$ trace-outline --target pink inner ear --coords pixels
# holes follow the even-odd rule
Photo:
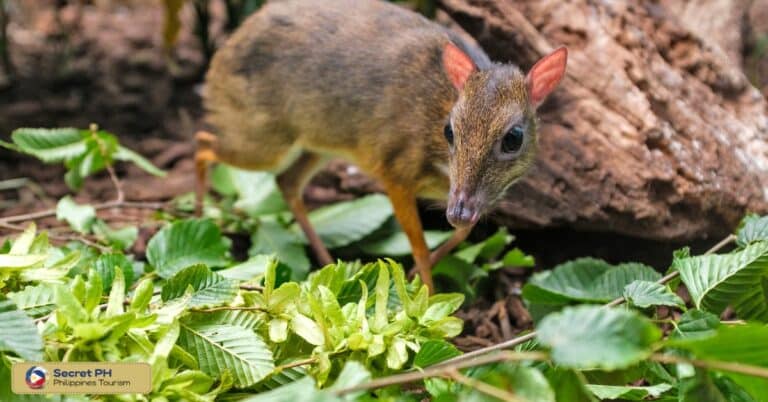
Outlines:
[[[442,59],[445,71],[453,85],[459,90],[462,89],[469,76],[476,68],[474,62],[465,53],[452,43],[448,42],[445,46]]]
[[[531,105],[537,106],[554,90],[564,76],[567,60],[567,48],[561,47],[539,60],[531,69],[526,78]]]

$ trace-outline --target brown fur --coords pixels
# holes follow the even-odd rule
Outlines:
[[[219,136],[215,149],[220,160],[246,168],[282,172],[299,156],[299,149],[346,158],[376,178],[400,182],[422,197],[445,199],[450,183],[442,167],[449,165],[453,182],[487,188],[489,201],[496,198],[511,182],[522,174],[532,158],[535,140],[519,161],[500,163],[494,161],[489,149],[504,133],[500,132],[510,115],[523,114],[532,121],[532,113],[527,109],[523,75],[513,66],[485,65],[487,57],[477,49],[469,49],[478,64],[489,69],[473,73],[452,115],[456,125],[456,150],[452,159],[442,132],[458,94],[444,73],[440,55],[450,37],[443,28],[414,13],[384,2],[368,0],[288,0],[271,2],[246,21],[214,58],[207,77],[206,102],[209,120],[216,128]]]

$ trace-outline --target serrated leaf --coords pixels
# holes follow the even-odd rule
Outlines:
[[[132,263],[124,254],[101,254],[94,262],[94,267],[101,277],[102,281],[103,290],[107,291],[111,288],[116,268],[120,268],[123,272],[124,279],[128,285],[132,284],[134,279],[134,272]]]
[[[362,239],[380,227],[393,213],[392,207],[387,197],[381,194],[373,194],[350,201],[337,203],[311,211],[307,216],[325,245],[330,248],[342,247]],[[295,233],[303,237],[303,233],[296,223],[291,227]]]
[[[201,370],[212,376],[220,376],[227,369],[233,374],[235,387],[242,388],[250,386],[267,377],[274,369],[274,361],[271,351],[258,334],[251,330],[237,326],[224,324],[212,325],[192,326],[182,323],[178,342],[186,350],[197,358]]]
[[[169,278],[183,268],[196,264],[205,264],[211,267],[223,266],[227,263],[226,254],[229,248],[229,243],[223,237],[219,228],[211,220],[203,219],[188,219],[190,220],[179,221],[165,227],[152,237],[148,244],[146,254],[149,261],[156,269],[159,275],[164,278]]]
[[[48,163],[61,162],[67,159],[76,157],[85,152],[86,148],[85,142],[81,130],[70,128],[47,129],[39,128],[20,128],[13,131],[12,136],[13,141],[21,151],[32,155]]]
[[[36,286],[27,286],[20,291],[9,295],[9,298],[16,304],[18,308],[22,310],[28,315],[34,317],[42,316],[51,312],[56,307],[54,299],[54,285],[46,283],[42,283]]]
[[[310,263],[305,251],[304,246],[299,237],[293,232],[287,229],[277,222],[263,220],[254,234],[251,239],[252,245],[249,251],[249,255],[270,254],[274,255],[282,263],[291,268],[292,272],[292,278],[297,280],[305,278],[309,271]]]
[[[736,241],[739,246],[744,247],[755,242],[768,240],[768,216],[761,217],[756,215],[748,215],[743,220],[740,228],[737,233]]]
[[[191,313],[189,317],[188,322],[195,325],[207,325],[209,326],[222,324],[227,325],[233,325],[255,331],[259,331],[261,327],[265,324],[264,319],[265,315],[260,312],[241,310],[222,310],[224,311],[206,312],[207,313],[195,312]]]
[[[167,301],[173,299],[181,297],[185,294],[188,286],[192,287],[193,291],[190,303],[190,307],[208,307],[220,305],[228,303],[234,299],[238,289],[237,282],[232,280],[227,279],[210,270],[206,265],[197,264],[183,269],[170,278],[163,287],[161,295],[163,301]]]
[[[682,299],[671,291],[667,286],[654,282],[637,280],[626,286],[624,290],[624,297],[632,304],[639,307],[644,308],[661,305],[668,306],[683,307],[684,303]]]
[[[599,368],[609,370],[627,367],[645,359],[651,352],[651,345],[661,337],[660,330],[646,318],[633,311],[607,308],[596,306],[583,305],[574,307],[567,307],[560,312],[553,313],[544,318],[538,328],[537,338],[541,344],[551,348],[553,361],[565,367],[580,368]]]
[[[421,347],[415,356],[413,364],[415,367],[424,368],[441,362],[460,355],[462,353],[452,344],[442,340],[429,340],[422,344]]]
[[[618,386],[591,384],[585,386],[596,396],[602,400],[604,399],[639,400],[644,400],[649,397],[656,398],[673,388],[670,384],[662,383],[649,386]]]
[[[153,165],[150,161],[134,151],[120,145],[118,145],[113,157],[117,160],[131,162],[149,174],[160,177],[163,177],[167,174],[162,170]]]
[[[699,338],[711,336],[720,325],[720,320],[718,316],[701,310],[692,309],[684,313],[680,318],[675,329],[673,336],[683,338]]]
[[[768,321],[768,300],[766,296],[766,290],[768,286],[766,275],[768,268],[768,242],[756,242],[739,251],[721,255],[709,255],[678,259],[673,262],[673,268],[679,271],[681,279],[686,286],[696,307],[719,315],[730,303],[740,318]]]
[[[37,361],[42,360],[42,354],[43,344],[42,339],[33,320],[17,307],[16,303],[0,294],[0,351],[12,352],[26,360]]]
[[[557,266],[553,270],[534,274],[523,290],[523,297],[531,303],[565,304],[571,301],[592,302],[607,302],[622,296],[625,286],[636,280],[657,281],[662,276],[652,268],[638,263],[629,263],[613,266],[601,260],[589,258],[582,258]]]

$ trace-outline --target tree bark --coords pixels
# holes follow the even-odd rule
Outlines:
[[[588,0],[561,1],[555,0],[443,0],[443,8],[496,60],[516,63],[525,69],[557,45],[567,45],[570,51],[566,78],[548,102],[540,110],[540,151],[537,163],[528,176],[513,187],[493,218],[504,224],[529,227],[570,226],[578,229],[621,233],[650,239],[679,241],[721,235],[731,231],[746,212],[768,212],[768,123],[766,99],[747,80],[740,68],[720,47],[679,21],[679,16],[658,1],[622,1],[600,2]]]

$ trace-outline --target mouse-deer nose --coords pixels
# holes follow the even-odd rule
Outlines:
[[[452,192],[448,202],[446,213],[447,219],[451,225],[457,228],[461,228],[471,226],[475,224],[479,217],[479,206],[477,201],[477,197],[469,196],[463,191],[458,192]]]

